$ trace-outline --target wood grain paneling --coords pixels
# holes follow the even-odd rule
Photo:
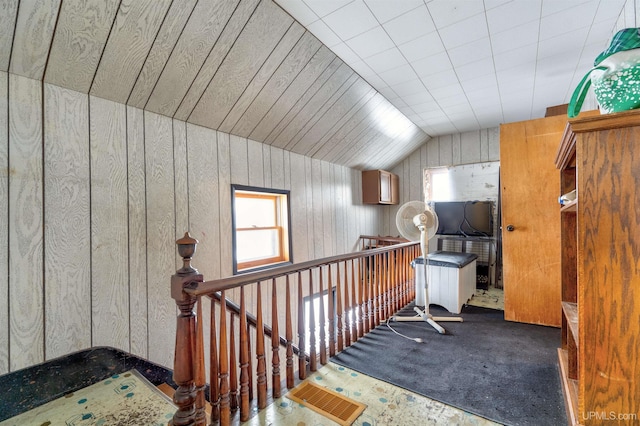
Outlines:
[[[181,238],[189,229],[190,224],[189,217],[189,204],[188,165],[187,140],[187,124],[183,121],[173,120],[174,170],[175,211],[175,228],[176,232],[175,239]],[[175,253],[176,261],[176,269],[182,267],[182,260],[176,249]],[[216,166],[212,162],[211,167]]]
[[[336,208],[335,199],[335,188],[333,180],[333,168],[329,163],[318,160],[320,164],[321,184],[321,188],[320,195],[322,198],[321,206],[322,222],[324,230],[322,234],[323,240],[324,256],[329,256],[335,254],[335,234],[334,236],[335,226],[333,213]]]
[[[249,167],[247,159],[248,158],[247,145],[247,139],[231,135],[229,140],[230,160],[231,184],[249,185]]]
[[[270,0],[263,0],[258,6],[234,44],[229,53],[204,92],[196,107],[187,121],[218,129],[225,117],[259,70],[267,60],[294,21]],[[293,44],[300,38],[298,32],[294,30],[289,37],[284,37],[285,43]]]
[[[220,189],[219,184],[217,132],[197,125],[187,124],[188,139],[189,193],[190,218],[189,227],[192,236],[200,241],[198,248],[198,270],[206,276],[220,277],[220,251],[231,251],[231,245],[220,246],[220,217],[223,206],[219,204]],[[227,208],[231,209],[227,203]]]
[[[291,221],[292,223],[292,232],[293,256],[295,262],[301,262],[310,259],[308,248],[308,242],[310,238],[307,232],[307,216],[310,209],[307,204],[306,194],[305,171],[304,157],[293,153],[290,156],[291,189],[290,198],[292,213]]]
[[[271,183],[271,187],[278,189],[285,189],[285,176],[284,155],[284,151],[281,149],[269,146],[268,147],[270,151],[270,155]]]
[[[212,49],[181,102],[173,118],[183,120],[187,120],[200,99],[203,93],[233,46],[238,36],[245,26],[259,4],[259,0],[241,0]]]
[[[91,267],[90,179],[88,97],[80,93],[45,83],[44,98],[44,275],[46,284],[45,299],[45,322],[46,326],[45,357],[50,359],[91,346],[91,315]]]
[[[247,140],[247,156],[249,184],[251,186],[260,187],[264,187],[264,166],[262,152],[262,144],[252,140]]]
[[[263,175],[263,183],[266,188],[273,188],[272,181],[271,158],[271,146],[263,144],[259,144],[262,150]]]
[[[369,130],[369,114],[373,111],[379,111],[380,108],[384,108],[385,100],[383,96],[379,94],[375,94],[363,107],[360,111],[356,112],[335,134],[331,136],[332,139],[342,141],[339,143],[329,144],[325,143],[316,153],[315,155],[327,161],[333,162],[337,159],[342,157],[350,148],[355,140],[364,132]]]
[[[335,126],[341,124],[343,120],[348,120],[357,110],[362,101],[363,103],[367,96],[373,95],[374,91],[367,83],[360,79],[357,79],[354,84],[330,105],[326,109],[313,126],[311,126],[305,134],[301,136],[291,149],[309,156],[317,150],[318,143],[322,141],[324,136]]]
[[[24,0],[20,2],[13,41],[10,65],[10,72],[38,80],[42,79],[54,28],[61,0]]]
[[[307,64],[322,44],[310,33],[305,31],[300,25],[294,22],[287,34],[292,33],[301,35],[296,44],[275,70],[268,69],[268,73],[263,73],[264,66],[257,75],[268,80],[257,96],[249,99],[252,103],[239,112],[244,113],[238,123],[239,116],[231,114],[226,118],[221,129],[243,136],[248,136],[255,127]],[[283,50],[288,44],[280,41],[276,50]],[[239,110],[238,105],[243,106],[242,99],[233,108]],[[246,90],[242,97],[249,98]],[[229,122],[230,126],[224,127]],[[270,57],[268,63],[272,62]]]
[[[220,276],[231,276],[233,272],[232,236],[231,193],[230,185],[231,183],[231,167],[229,134],[220,132],[216,132],[217,145],[218,173],[219,220],[220,238],[220,246],[227,248],[220,251]]]
[[[321,86],[338,68],[342,62],[326,47],[322,46],[289,86],[278,100],[273,103],[269,110],[249,135],[252,139],[272,143],[273,140],[266,141],[272,132],[278,135],[287,122],[283,118],[290,113],[292,118],[317,91]]]
[[[66,0],[62,4],[55,34],[50,51],[50,55],[44,80],[48,83],[85,93],[89,90],[109,35],[110,30],[118,8],[119,1],[115,0]]]
[[[249,84],[246,87],[241,95],[227,114],[218,129],[225,132],[230,132],[234,127],[240,118],[246,113],[248,108],[254,104],[258,95],[266,98],[269,105],[278,97],[270,92],[271,81],[283,79],[282,72],[287,66],[287,61],[290,61],[296,50],[306,52],[305,49],[300,48],[302,40],[308,38],[308,34],[301,25],[294,21],[288,29]],[[243,136],[247,136],[246,132],[242,134],[236,131],[232,133]],[[299,73],[299,69],[295,71]],[[305,43],[305,48],[308,47]],[[265,87],[269,83],[270,85]]]
[[[167,62],[146,106],[146,110],[169,116],[173,116],[180,103],[219,36],[236,5],[236,1],[199,1],[196,6]]]
[[[174,336],[176,324],[175,315],[175,302],[171,299],[170,290],[167,280],[175,271],[175,207],[173,161],[172,119],[152,113],[145,112],[145,153],[147,218],[147,271],[148,283],[149,359],[162,365],[171,366],[173,361],[173,347],[167,347],[167,338]]]
[[[361,124],[374,108],[381,103],[384,98],[372,90],[371,90],[356,103],[348,115],[346,114],[336,122],[334,126],[325,133],[314,145],[311,149],[310,154],[316,158],[326,160],[331,154],[344,149],[343,143],[335,143],[338,139],[340,141],[356,127]]]
[[[134,86],[127,103],[138,108],[144,108],[159,77],[192,12],[197,0],[185,0],[172,2],[159,31],[155,39]]]
[[[310,102],[303,109],[292,124],[296,123],[287,127],[279,137],[288,141],[285,149],[300,153],[304,155],[306,151],[302,146],[298,149],[297,144],[307,133],[334,105],[345,93],[349,91],[352,87],[359,79],[355,73],[351,72],[348,78],[338,87],[333,87],[329,84],[323,86]]]
[[[9,66],[9,62],[11,54],[11,50],[18,5],[18,0],[7,0],[0,3],[0,71],[7,71]]]
[[[43,268],[43,225],[42,126],[42,91],[41,82],[20,76],[9,74],[9,201],[8,205],[9,221],[9,278],[10,354],[10,370],[20,369],[44,361],[44,320],[43,301],[44,293],[42,272]]]
[[[127,101],[149,52],[172,0],[122,0],[110,34],[108,43],[105,48],[90,93],[93,95],[123,103]],[[139,25],[142,21],[146,25]]]
[[[0,206],[8,207],[9,187],[9,165],[8,158],[9,152],[8,127],[8,113],[9,109],[8,94],[8,74],[0,70]],[[0,299],[0,375],[5,374],[9,371],[9,301],[7,296]],[[9,281],[8,269],[9,249],[6,244],[0,244],[0,294],[9,295]],[[8,241],[8,233],[9,225],[8,208],[2,208],[0,211],[0,241]]]
[[[128,209],[128,222],[129,238],[128,242],[129,256],[129,302],[130,352],[144,358],[148,358],[148,344],[147,340],[148,326],[147,256],[146,243],[146,210],[144,113],[141,109],[127,107],[127,137]]]
[[[112,346],[129,350],[129,271],[128,248],[128,212],[126,122],[126,106],[94,97],[90,97],[91,216],[91,241],[92,325],[92,344]]]
[[[325,250],[324,247],[324,236],[323,209],[322,207],[324,203],[322,189],[322,164],[320,160],[310,159],[307,163],[309,171],[310,191],[307,192],[307,201],[311,198],[313,225],[310,230],[312,236],[311,241],[313,248],[313,254],[314,258],[319,258],[324,257]]]
[[[284,149],[294,136],[302,129],[309,119],[315,115],[329,98],[353,75],[353,71],[349,68],[340,60],[336,59],[325,71],[318,80],[318,84],[313,84],[287,113],[280,123],[269,135],[265,141],[274,146]]]

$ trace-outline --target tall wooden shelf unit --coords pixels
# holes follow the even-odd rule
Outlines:
[[[556,165],[561,171],[561,194],[577,189],[576,201],[561,207],[562,317],[562,346],[558,351],[563,388],[570,424],[595,425],[640,425],[640,190],[640,109],[616,114],[580,117],[569,122],[557,154]]]

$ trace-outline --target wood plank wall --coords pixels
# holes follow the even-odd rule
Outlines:
[[[361,172],[243,138],[13,74],[0,72],[0,160],[3,165],[0,180],[0,238],[10,244],[0,244],[0,349],[0,375],[97,344],[117,347],[170,367],[172,363],[176,308],[169,292],[169,277],[179,265],[174,240],[188,229],[200,242],[194,264],[209,280],[231,274],[230,184],[235,183],[291,190],[294,261],[298,262],[351,251],[359,234],[377,234],[383,208],[361,204]]]

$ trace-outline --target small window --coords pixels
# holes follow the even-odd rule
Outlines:
[[[288,191],[232,185],[234,269],[234,273],[270,267],[291,261],[290,249],[289,210]]]

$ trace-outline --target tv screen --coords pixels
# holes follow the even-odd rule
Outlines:
[[[493,236],[493,222],[492,201],[457,201],[455,202],[434,202],[434,209],[438,217],[439,223],[437,234],[444,235],[479,236]]]

